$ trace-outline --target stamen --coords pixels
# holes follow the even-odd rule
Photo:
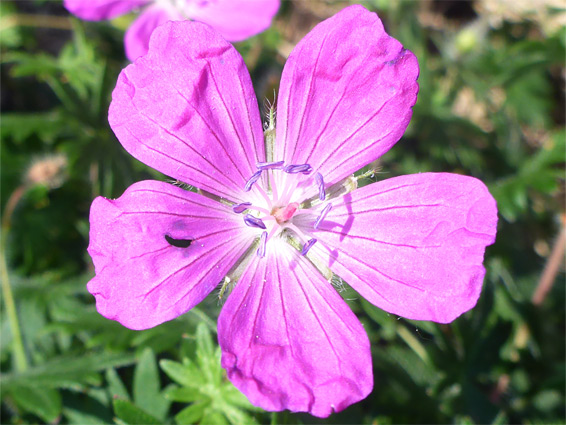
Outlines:
[[[291,174],[301,173],[305,174],[309,174],[312,170],[312,167],[308,164],[300,164],[298,165],[288,165],[284,168],[284,172]]]
[[[308,239],[307,235],[296,226],[295,225],[290,223],[286,223],[285,226],[287,228],[292,230],[303,243],[307,243],[303,241],[305,241],[309,240]]]
[[[254,227],[266,230],[266,226],[260,218],[255,217],[250,214],[246,214],[244,217],[244,223],[250,227]]]
[[[303,245],[303,247],[301,253],[302,256],[306,255],[307,253],[310,249],[317,241],[318,240],[314,238],[312,239],[311,239]]]
[[[273,208],[272,207],[272,201],[268,194],[263,189],[260,184],[254,187],[261,195],[265,200],[267,204],[269,209]]]
[[[284,164],[284,161],[278,161],[276,162],[270,162],[256,163],[256,167],[260,170],[273,169],[282,169]]]
[[[314,224],[314,229],[318,229],[318,227],[320,224],[325,218],[332,208],[332,204],[328,203],[322,211],[318,218],[316,220]]]
[[[259,246],[256,253],[258,257],[262,258],[265,256],[266,248],[267,237],[268,235],[266,231],[264,231],[261,235],[259,243]]]
[[[261,174],[262,171],[260,170],[253,174],[247,182],[244,188],[244,191],[249,192],[251,189],[254,183],[260,178]]]
[[[326,194],[324,186],[324,181],[322,176],[320,173],[316,173],[315,176],[316,183],[318,184],[319,190],[319,199],[322,201],[324,201],[326,197]]]
[[[242,202],[244,203],[237,204],[232,206],[233,212],[239,214],[243,212],[253,205],[252,204],[251,202]]]

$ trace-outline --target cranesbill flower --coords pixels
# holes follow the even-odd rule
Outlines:
[[[241,41],[257,34],[267,29],[279,7],[280,0],[64,0],[64,6],[72,13],[82,19],[94,21],[112,19],[136,9],[142,9],[141,14],[133,23],[125,34],[125,48],[128,59],[132,61],[147,53],[151,33],[158,26],[168,21],[179,21],[190,19],[211,25],[227,40],[233,42]]]
[[[495,201],[480,180],[455,174],[427,173],[393,178],[356,189],[357,181],[352,173],[384,154],[401,137],[409,121],[418,90],[418,65],[415,56],[386,34],[377,15],[359,6],[351,6],[315,27],[293,50],[284,68],[277,101],[277,127],[272,113],[263,133],[258,106],[247,70],[238,52],[212,29],[199,23],[171,22],[157,28],[151,39],[149,53],[124,69],[117,82],[109,114],[110,124],[124,148],[136,158],[172,177],[201,189],[198,194],[164,182],[146,181],[132,185],[118,200],[97,198],[91,207],[90,251],[97,275],[87,284],[101,314],[135,330],[149,328],[187,312],[220,284],[234,286],[221,311],[218,323],[218,336],[227,377],[256,405],[268,410],[305,411],[322,418],[366,397],[373,387],[370,345],[363,327],[331,283],[338,275],[369,301],[390,313],[412,319],[448,323],[474,306],[479,296],[485,271],[482,265],[485,246],[494,242],[497,217]]]

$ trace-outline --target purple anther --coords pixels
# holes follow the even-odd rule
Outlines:
[[[311,239],[303,245],[301,253],[303,256],[307,254],[307,253],[310,249],[317,241],[318,240],[314,238],[312,239]]]
[[[324,181],[322,176],[320,173],[316,173],[315,176],[315,180],[319,188],[319,199],[322,201],[324,201],[326,196],[326,194],[324,186]]]
[[[300,164],[298,165],[288,165],[284,167],[284,171],[287,173],[294,174],[299,173],[308,174],[312,171],[312,167],[308,164]]]
[[[260,178],[262,170],[259,170],[253,174],[247,182],[243,190],[247,192],[250,191],[254,183]]]
[[[266,231],[264,231],[261,235],[259,243],[259,246],[256,253],[258,257],[262,258],[265,256],[266,248],[267,235],[268,235]]]
[[[245,224],[251,227],[254,227],[266,230],[266,226],[260,218],[255,217],[250,214],[245,214],[244,219]]]
[[[237,204],[232,206],[233,212],[239,214],[243,212],[249,208],[252,204],[251,202],[245,202],[243,203]]]
[[[320,224],[325,218],[332,208],[332,204],[327,204],[324,208],[319,216],[316,220],[314,224],[314,228],[317,229]]]
[[[284,165],[284,161],[278,161],[276,162],[264,162],[256,163],[256,167],[260,170],[271,169],[282,169]]]

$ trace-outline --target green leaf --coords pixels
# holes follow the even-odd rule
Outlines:
[[[187,403],[196,401],[201,399],[205,396],[196,388],[180,387],[174,387],[167,390],[163,393],[165,397],[173,401]]]
[[[196,341],[197,345],[196,352],[197,361],[203,373],[206,378],[207,382],[212,383],[216,386],[220,385],[222,378],[222,369],[220,365],[220,356],[221,354],[219,348],[215,349],[215,345],[212,340],[209,329],[203,322],[198,324],[196,334]]]
[[[159,364],[163,371],[174,381],[183,386],[200,389],[205,383],[204,377],[198,368],[186,357],[183,364],[169,360],[161,360]]]
[[[201,422],[202,425],[206,424],[215,425],[227,425],[228,422],[225,416],[214,408],[207,408],[204,412]],[[245,421],[237,424],[240,425],[245,425]]]
[[[73,387],[78,384],[92,382],[93,373],[104,370],[111,367],[127,365],[134,362],[134,356],[129,353],[101,353],[77,357],[70,355],[58,357],[19,374],[12,373],[8,374],[4,374],[0,376],[0,385],[6,388],[16,385],[27,385],[36,387],[57,388],[64,388]]]
[[[208,400],[192,404],[184,409],[175,416],[175,420],[177,424],[181,425],[186,424],[193,424],[199,421],[203,417],[205,408],[210,405],[210,401]],[[202,421],[203,425],[206,422]]]
[[[224,384],[220,390],[221,398],[226,402],[231,405],[235,406],[249,410],[262,412],[264,410],[251,404],[245,395],[236,388],[232,383],[228,381]]]
[[[155,424],[161,423],[161,421],[133,404],[127,400],[117,398],[113,400],[114,411],[117,417],[126,423],[133,425],[142,424],[154,425]]]
[[[197,347],[197,351],[201,357],[206,358],[211,358],[214,354],[214,345],[208,327],[203,323],[199,323],[197,327],[196,334]]]
[[[146,348],[143,352],[134,373],[133,386],[133,397],[136,405],[147,410],[160,419],[164,420],[170,404],[160,393],[160,388],[159,373],[154,353],[150,348]]]
[[[35,135],[44,142],[48,143],[52,143],[60,133],[68,129],[68,120],[57,110],[47,112],[39,113],[18,114],[16,113],[4,114],[3,121],[0,131],[0,135],[3,140],[11,138],[17,143],[22,143],[31,136]]]
[[[84,425],[99,425],[102,423],[104,423],[99,416],[77,409],[69,408],[65,407],[63,410],[63,414],[68,420],[69,424]]]
[[[50,423],[55,421],[61,413],[62,409],[62,404],[61,397],[58,391],[53,389],[45,388],[38,386],[22,386],[18,385],[10,388],[10,393],[18,405],[24,410],[34,414],[46,422]]]
[[[257,420],[252,416],[235,407],[228,404],[220,404],[219,408],[220,408],[231,424],[236,425],[248,425],[246,424],[256,425],[258,424]]]
[[[499,210],[509,223],[515,221],[517,216],[525,212],[528,206],[529,195],[527,189],[532,188],[548,195],[554,192],[558,187],[558,182],[563,176],[563,168],[559,165],[563,163],[566,139],[566,134],[563,130],[554,134],[534,155],[524,161],[517,174],[498,181],[495,185],[489,187],[498,203]]]
[[[111,368],[106,370],[106,379],[108,383],[108,389],[112,398],[116,398],[117,397],[128,400],[130,399],[128,392],[125,386],[115,370],[115,369]]]
[[[396,334],[397,319],[396,316],[390,314],[368,302],[364,299],[361,299],[361,303],[362,307],[367,314],[377,323],[381,326],[381,331],[382,335],[385,339],[390,340],[394,338]]]
[[[93,388],[82,388],[77,391],[70,390],[64,392],[64,401],[63,414],[70,424],[82,425],[91,424],[95,425],[102,424],[108,424],[112,423],[113,416],[112,411],[112,398],[106,388],[100,387]]]

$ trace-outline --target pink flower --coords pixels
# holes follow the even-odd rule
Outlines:
[[[115,89],[109,115],[110,124],[121,143],[136,158],[174,178],[200,188],[202,195],[157,180],[135,183],[117,200],[97,198],[91,207],[90,251],[97,273],[88,285],[101,314],[133,329],[145,329],[177,317],[199,303],[227,276],[235,285],[219,316],[218,335],[227,376],[254,404],[268,410],[305,411],[322,418],[366,397],[373,387],[370,345],[362,325],[330,283],[331,269],[369,301],[390,313],[413,319],[448,323],[477,304],[485,271],[482,265],[485,246],[494,243],[497,218],[496,203],[480,180],[455,174],[429,173],[397,177],[357,189],[352,173],[387,152],[400,138],[409,122],[418,89],[418,65],[415,56],[386,34],[378,17],[360,6],[351,6],[315,27],[294,49],[283,71],[279,94],[275,144],[269,143],[273,128],[267,128],[266,145],[256,99],[248,72],[238,52],[206,24],[170,22],[154,31],[148,54],[122,71]]]
[[[125,37],[125,48],[128,59],[132,61],[147,53],[151,33],[158,26],[168,21],[179,21],[189,19],[212,25],[226,40],[233,42],[241,41],[262,32],[268,28],[279,7],[280,0],[64,0],[64,6],[73,14],[83,19],[93,21],[111,19],[142,7],[143,11],[127,31]]]

